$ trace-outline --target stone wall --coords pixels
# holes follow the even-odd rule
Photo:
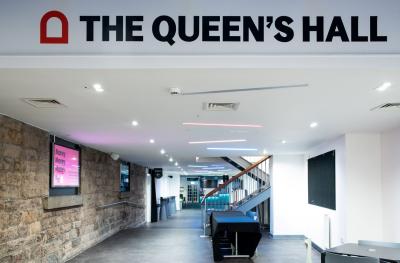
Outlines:
[[[50,141],[48,133],[0,114],[0,262],[64,262],[129,225],[137,226],[145,222],[145,169],[137,165],[131,165],[132,172],[131,181],[131,192],[123,199],[137,204],[144,208],[135,208],[127,206],[118,206],[96,210],[96,206],[121,201],[119,190],[119,162],[111,159],[109,155],[86,147],[82,147],[81,181],[81,193],[83,200],[83,206],[48,211],[43,209],[42,199],[49,194],[49,145]]]

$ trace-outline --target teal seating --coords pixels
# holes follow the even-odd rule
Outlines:
[[[230,202],[230,198],[229,194],[225,194],[221,193],[214,196],[208,197],[206,201],[207,206],[207,210],[219,211],[223,210],[227,210],[229,207]]]

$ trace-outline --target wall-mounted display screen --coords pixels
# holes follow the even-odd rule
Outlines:
[[[336,190],[335,171],[335,151],[331,151],[324,154],[315,157],[308,160],[308,200],[309,204],[315,205],[335,210],[336,208],[336,195],[335,188]]]
[[[78,150],[63,146],[53,143],[52,148],[51,187],[55,188],[70,187],[80,187],[80,151]]]
[[[129,192],[130,190],[130,170],[129,163],[121,162],[120,167],[120,192]]]
[[[218,180],[214,179],[203,179],[201,187],[204,188],[216,188],[218,185]]]

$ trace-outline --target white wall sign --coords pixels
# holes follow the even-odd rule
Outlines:
[[[44,0],[39,3],[32,1],[10,1],[2,0],[0,12],[0,55],[39,55],[44,54],[87,55],[188,54],[367,54],[400,53],[400,32],[396,29],[400,22],[400,4],[397,0],[375,1],[370,0],[342,1],[315,0],[291,1],[236,1],[222,0],[217,2],[209,0],[199,1],[176,0],[162,1],[138,1],[118,0],[114,1],[98,0],[80,1],[76,0],[64,1]]]

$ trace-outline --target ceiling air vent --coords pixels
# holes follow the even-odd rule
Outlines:
[[[393,108],[400,109],[400,103],[385,103],[380,105],[379,105],[371,109],[371,111],[383,109],[389,109]]]
[[[239,105],[239,103],[219,103],[211,102],[213,103],[208,102],[204,102],[206,103],[203,103],[203,110],[208,111],[235,111],[238,109]]]
[[[51,108],[57,108],[66,107],[66,106],[58,101],[59,100],[48,98],[26,98],[22,100],[24,101],[32,106],[33,106],[36,108],[42,109]]]

